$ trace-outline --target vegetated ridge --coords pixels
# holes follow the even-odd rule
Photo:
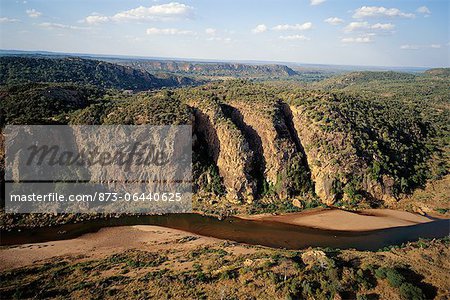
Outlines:
[[[76,57],[54,58],[46,58],[5,56],[0,58],[0,84],[5,85],[34,82],[66,82],[88,85],[92,85],[105,88],[113,88],[127,90],[146,90],[167,87],[174,87],[182,85],[191,85],[196,83],[196,81],[185,77],[169,75],[166,74],[158,77],[147,72],[98,60],[81,59]]]
[[[297,75],[297,72],[286,66],[277,64],[264,65],[235,63],[209,62],[196,62],[174,61],[142,60],[110,60],[110,61],[123,65],[150,72],[168,72],[186,75],[220,76],[225,77],[287,77]]]

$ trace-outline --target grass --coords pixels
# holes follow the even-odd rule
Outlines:
[[[382,291],[384,297],[401,297],[405,299],[423,299],[434,297],[439,293],[444,293],[447,286],[440,285],[423,289],[424,283],[422,278],[428,274],[418,274],[415,267],[423,262],[414,261],[415,266],[405,265],[391,265],[389,252],[379,252],[375,253],[344,250],[323,249],[328,262],[327,265],[304,263],[301,258],[303,253],[310,250],[297,251],[248,246],[252,250],[248,254],[235,252],[235,244],[222,243],[215,246],[198,246],[190,250],[177,249],[166,252],[139,249],[124,251],[99,259],[80,258],[81,260],[66,258],[39,265],[34,265],[0,273],[1,282],[0,292],[4,298],[27,298],[36,295],[48,297],[97,298],[119,298],[138,299],[142,298],[175,299],[189,298],[204,299],[216,298],[237,299],[247,298],[266,299],[297,299],[302,298],[329,299],[339,295],[343,298],[371,299]],[[428,245],[426,251],[434,253],[433,259],[438,259],[438,253],[448,253],[448,241],[442,240],[425,241]],[[412,255],[426,250],[417,246],[403,250],[405,259],[412,262]],[[379,290],[381,281],[385,281],[393,290]],[[438,267],[428,267],[434,272],[445,272],[446,268]],[[189,267],[181,269],[177,267],[181,262],[189,263]],[[434,282],[430,277],[426,282]],[[436,292],[430,294],[430,288]]]

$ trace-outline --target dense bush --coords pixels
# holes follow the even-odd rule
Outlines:
[[[287,101],[306,108],[308,113],[315,121],[320,122],[323,132],[343,132],[350,136],[357,155],[369,166],[372,179],[381,181],[383,175],[388,175],[395,180],[394,194],[408,193],[416,187],[425,185],[426,179],[432,177],[429,165],[434,157],[445,146],[435,147],[431,146],[439,132],[443,130],[437,128],[439,123],[423,116],[424,109],[398,100],[389,100],[353,93],[333,92],[335,93],[310,92],[302,90],[282,92],[281,97]],[[350,197],[356,200],[360,197],[357,191],[361,178],[353,178],[353,186],[346,191]],[[326,152],[337,151],[327,144],[318,144]],[[448,168],[444,167],[440,172],[448,172]]]
[[[387,269],[386,272],[386,278],[390,285],[397,288],[401,286],[405,281],[405,280],[404,276],[400,274],[397,270],[393,269]]]
[[[99,98],[103,97],[105,92],[97,88],[70,84],[33,84],[6,86],[0,87],[0,108],[2,112],[1,124],[2,128],[6,124],[53,124],[66,123],[65,114],[85,107],[96,102]]]
[[[386,279],[391,286],[399,289],[399,293],[403,299],[408,300],[412,299],[417,300],[427,299],[426,298],[422,290],[418,287],[409,282],[407,282],[405,277],[397,270],[392,268],[387,268],[381,267],[375,270],[375,276],[379,279]]]
[[[108,115],[104,117],[103,124],[123,124],[127,125],[138,124],[165,125],[174,125],[191,124],[191,113],[188,107],[173,97],[171,91],[160,91],[158,92],[154,92],[142,93],[135,96],[128,100],[115,102],[113,107],[108,111]]]
[[[403,299],[408,300],[422,300],[426,299],[426,298],[422,291],[419,287],[417,287],[410,283],[403,283],[400,287],[399,292]]]

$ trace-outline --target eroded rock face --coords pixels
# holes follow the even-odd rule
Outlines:
[[[307,109],[301,106],[290,105],[293,116],[294,125],[304,148],[311,174],[312,179],[315,185],[315,192],[323,202],[330,205],[341,199],[348,202],[352,189],[363,191],[363,196],[375,201],[395,201],[392,195],[393,180],[387,176],[384,175],[380,183],[372,179],[369,173],[368,167],[364,160],[357,155],[352,135],[346,132],[332,131],[327,131],[323,124],[309,117]],[[361,183],[360,186],[351,187],[353,178],[360,178]]]
[[[3,203],[4,199],[2,199],[4,194],[4,187],[5,181],[4,183],[5,173],[5,155],[4,140],[4,136],[1,128],[0,130],[0,202],[3,206]]]
[[[393,190],[395,182],[393,178],[387,175],[383,175],[380,182],[377,182],[371,179],[367,174],[364,178],[362,185],[363,189],[369,193],[367,194],[375,200],[382,201],[386,203],[393,203],[397,201],[393,195]]]
[[[256,156],[254,166],[269,184],[274,186],[277,193],[280,197],[284,198],[294,193],[292,186],[288,177],[289,169],[293,163],[301,163],[302,156],[295,142],[296,137],[293,137],[290,129],[285,119],[285,115],[280,103],[273,101],[269,103],[234,101],[228,101],[228,112],[231,118],[241,129],[244,133]]]
[[[199,132],[203,137],[206,143],[209,154],[217,166],[227,192],[227,198],[232,201],[249,200],[253,199],[254,194],[256,190],[256,184],[255,179],[251,176],[251,172],[253,157],[253,152],[250,148],[248,143],[238,128],[229,120],[224,116],[218,104],[212,102],[207,105],[197,102],[189,103],[195,108],[194,111],[195,120],[194,125],[194,132]]]

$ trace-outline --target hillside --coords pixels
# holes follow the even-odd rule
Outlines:
[[[415,80],[417,76],[412,74],[389,71],[382,72],[368,71],[361,72],[353,72],[337,76],[335,76],[317,83],[315,87],[327,89],[340,89],[347,88],[353,86],[358,86],[369,82],[380,81],[396,81],[400,80],[404,81]]]
[[[297,75],[297,72],[286,66],[282,65],[259,65],[236,63],[208,63],[194,62],[172,61],[140,60],[111,60],[122,65],[131,67],[153,73],[154,72],[168,72],[182,74],[222,77],[287,77]]]
[[[425,74],[433,76],[448,77],[446,78],[450,77],[450,68],[433,68],[435,69],[430,69],[426,71],[425,70]]]
[[[31,83],[27,84],[10,86],[0,86],[0,109],[3,113],[0,122],[2,128],[5,124],[58,124],[66,122],[64,115],[68,113],[88,106],[94,103],[105,95],[105,91],[97,88],[91,87],[80,86],[72,84],[40,83]]]
[[[363,93],[369,93],[375,96],[380,96],[384,98],[396,98],[411,102],[421,102],[446,103],[450,101],[448,94],[448,86],[450,83],[450,77],[448,73],[448,69],[443,68],[439,69],[431,69],[421,74],[414,74],[395,72],[375,72],[371,71],[355,72],[335,76],[309,85],[309,89],[318,89],[330,91],[336,90]]]
[[[103,88],[111,88],[129,90],[144,90],[155,89],[163,87],[173,87],[183,85],[190,85],[195,84],[194,80],[187,78],[172,76],[157,77],[144,71],[96,60],[83,59],[75,57],[57,58],[21,57],[5,56],[7,57],[0,57],[0,84],[6,85],[36,82],[67,82],[80,84],[97,86]]]

